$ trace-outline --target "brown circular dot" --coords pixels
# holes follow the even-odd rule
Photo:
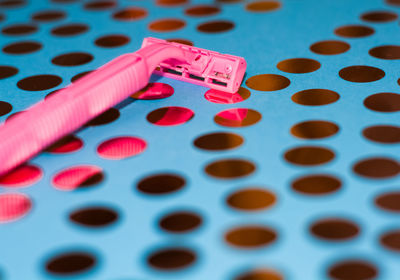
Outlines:
[[[185,21],[178,19],[174,19],[170,18],[172,19],[162,19],[151,22],[148,26],[151,31],[158,32],[168,32],[175,31],[181,29],[186,25]]]
[[[72,36],[84,33],[84,32],[88,31],[89,27],[87,25],[83,24],[65,24],[67,25],[62,25],[52,29],[51,32],[53,35],[60,36]]]
[[[342,41],[334,40],[326,40],[328,41],[323,41],[317,42],[312,45],[311,44],[310,50],[315,53],[323,55],[335,55],[340,54],[346,52],[350,49],[350,45],[347,43]]]
[[[29,91],[36,91],[47,90],[51,88],[53,88],[61,84],[62,80],[59,76],[53,75],[34,75],[36,76],[31,76],[18,81],[17,86],[21,89]]]
[[[329,149],[321,147],[313,146],[304,146],[298,147],[285,152],[284,157],[287,161],[293,164],[307,166],[311,166],[323,164],[327,163],[333,160],[335,156],[334,152]]]
[[[369,66],[362,65],[358,65],[356,66],[351,66],[344,68],[339,71],[339,76],[343,79],[347,81],[358,83],[363,83],[376,81],[381,79],[385,76],[385,72],[382,70],[378,68]]]
[[[150,254],[147,260],[150,266],[157,269],[164,270],[178,270],[183,269],[193,264],[196,260],[196,254],[192,251],[188,249],[184,248],[165,248],[167,249],[162,249],[154,252]]]
[[[400,0],[386,0],[385,2],[390,5],[396,6],[400,6]]]
[[[114,34],[112,35],[103,36],[95,40],[95,44],[100,47],[110,48],[122,46],[127,44],[128,42],[129,44],[130,39],[128,36]]]
[[[173,6],[182,5],[188,3],[188,0],[157,0],[156,4],[162,6]]]
[[[212,133],[200,136],[194,140],[194,145],[201,149],[213,151],[217,151],[233,149],[238,147],[243,144],[244,140],[240,135],[232,133],[224,132],[219,132],[217,133]]]
[[[215,0],[219,3],[226,4],[233,4],[238,3],[244,1],[242,0]]]
[[[231,108],[233,109],[228,109],[220,112],[214,117],[214,121],[218,124],[222,126],[231,127],[243,127],[253,125],[260,121],[262,117],[260,113],[254,110],[245,108]]]
[[[380,243],[387,249],[400,253],[400,230],[396,229],[398,230],[393,230],[383,233],[380,238]]]
[[[51,0],[51,2],[59,4],[67,4],[76,2],[79,0]]]
[[[3,79],[14,76],[15,75],[19,72],[17,68],[10,66],[0,65],[0,80]]]
[[[361,15],[361,19],[368,22],[376,23],[380,23],[393,21],[397,19],[397,14],[389,11],[371,11],[373,12],[368,12]]]
[[[7,102],[3,101],[0,101],[0,116],[3,116],[7,114],[12,111],[12,105]]]
[[[259,188],[245,188],[247,189],[242,189],[234,192],[227,197],[226,201],[229,206],[235,208],[236,210],[247,211],[257,211],[264,210],[273,206],[276,202],[276,196],[271,192],[265,189]]]
[[[315,222],[310,226],[310,232],[315,236],[322,239],[329,241],[342,241],[351,239],[355,237],[359,234],[359,229],[358,225],[351,221],[346,219],[338,218],[328,218],[326,219],[322,219]]]
[[[159,225],[162,229],[172,233],[185,233],[197,229],[202,223],[202,218],[197,214],[193,212],[183,211],[174,212],[164,216],[159,222]]]
[[[329,137],[335,135],[339,131],[339,127],[334,123],[327,121],[313,120],[311,121],[307,121],[299,123],[293,126],[290,131],[292,135],[300,138],[307,139],[317,139]]]
[[[264,91],[274,91],[283,89],[289,86],[290,84],[290,80],[283,76],[274,74],[261,74],[259,75],[253,76],[248,79],[247,78],[246,85],[250,88],[255,90]]]
[[[0,22],[4,20],[5,18],[6,17],[2,14],[0,14]]]
[[[216,6],[206,5],[198,5],[189,8],[185,10],[185,14],[189,16],[193,16],[197,17],[213,15],[219,13],[221,9]]]
[[[181,44],[192,46],[194,45],[193,42],[185,39],[177,38],[170,38],[172,39],[167,39],[168,42],[175,42]]]
[[[398,126],[386,125],[378,125],[376,126],[371,126],[364,129],[362,133],[363,133],[364,137],[372,141],[380,143],[391,144],[400,143],[400,127]]]
[[[282,61],[277,64],[277,68],[282,71],[289,73],[294,73],[298,74],[303,73],[308,73],[313,72],[317,70],[321,67],[321,64],[317,61],[312,59],[302,58],[292,58],[294,59],[290,59],[284,60]]]
[[[91,254],[84,252],[77,251],[75,252],[70,252],[61,254],[54,257],[47,261],[46,265],[46,269],[49,273],[62,276],[74,275],[86,272],[91,269],[96,265],[97,261],[95,257]]]
[[[71,78],[71,82],[75,82],[81,78],[87,75],[92,72],[94,71],[86,71],[81,73],[80,73],[76,75]]]
[[[118,20],[127,21],[132,21],[141,19],[147,16],[148,12],[144,9],[135,7],[130,7],[119,11],[113,14],[113,18]]]
[[[380,46],[373,48],[369,50],[369,54],[374,57],[381,59],[391,60],[396,59],[400,59],[400,46],[396,45],[387,45],[383,46]]]
[[[400,94],[392,93],[379,93],[368,96],[364,101],[364,105],[369,109],[374,111],[383,112],[395,112],[400,111]]]
[[[296,93],[291,97],[292,101],[296,103],[301,105],[312,106],[316,106],[327,105],[335,102],[340,98],[339,94],[333,91],[325,89],[307,89],[309,90],[304,90]]]
[[[362,260],[346,260],[337,263],[330,267],[328,271],[329,276],[336,280],[368,280],[375,279],[378,275],[378,270],[375,265],[366,261]]]
[[[23,0],[5,0],[0,2],[0,7],[8,8],[12,8],[24,5],[27,3]]]
[[[384,193],[380,195],[375,198],[375,204],[380,208],[383,210],[395,213],[400,213],[400,192],[396,191],[392,191],[394,192],[390,192]]]
[[[47,22],[59,20],[65,18],[65,13],[61,11],[42,11],[32,15],[32,19],[36,21],[43,22]]]
[[[380,179],[392,177],[398,175],[400,172],[400,164],[396,161],[392,159],[383,157],[375,157],[371,158],[367,158],[359,161],[353,166],[353,171],[357,174],[361,176],[369,178]]]
[[[17,25],[13,25],[7,26],[2,29],[2,33],[8,35],[24,35],[31,34],[37,31],[38,29],[36,26],[27,24],[15,24]]]
[[[359,25],[350,25],[346,26],[343,26],[336,29],[335,30],[335,34],[342,37],[351,38],[359,38],[369,36],[373,34],[375,32],[373,28],[365,26]]]
[[[108,1],[104,0],[106,1],[95,1],[87,2],[84,6],[85,9],[90,10],[96,11],[97,10],[104,10],[109,9],[115,7],[117,3],[114,1]]]
[[[154,195],[161,195],[170,193],[175,192],[179,190],[185,186],[185,179],[177,175],[173,174],[156,174],[145,178],[140,181],[137,186],[138,190],[144,193]]]
[[[10,54],[26,54],[35,52],[41,49],[42,47],[42,45],[40,43],[31,41],[25,41],[21,42],[14,43],[7,45],[3,48],[3,52]]]
[[[250,175],[252,173],[255,171],[256,167],[252,162],[246,160],[240,159],[225,159],[221,160],[215,161],[209,164],[205,168],[205,172],[209,175],[217,178],[226,179],[233,179]]]
[[[283,280],[284,278],[277,272],[273,270],[269,269],[254,269],[254,270],[246,272],[234,278],[234,280]]]
[[[87,123],[85,126],[96,126],[108,124],[114,121],[119,118],[120,114],[119,110],[114,108],[110,108]]]
[[[69,217],[71,221],[82,226],[91,227],[95,228],[104,227],[112,224],[116,222],[118,218],[118,213],[112,209],[107,207],[98,206],[94,207],[89,207],[78,209],[72,212]]]
[[[274,1],[255,1],[247,4],[246,7],[247,10],[253,12],[263,12],[272,11],[280,8],[281,5],[280,2]]]
[[[341,188],[342,184],[340,180],[330,175],[322,174],[312,174],[314,175],[309,175],[295,179],[292,183],[292,188],[296,191],[302,194],[315,196],[326,195],[333,193],[337,191]]]
[[[61,66],[77,66],[82,65],[88,63],[93,60],[93,56],[92,55],[88,53],[78,52],[74,52],[70,53],[66,53],[55,57],[51,60],[53,64]]]
[[[234,23],[229,21],[217,20],[219,21],[211,21],[203,23],[197,26],[197,29],[202,32],[209,33],[216,33],[225,32],[230,30],[234,28]]]
[[[253,249],[270,245],[276,241],[278,235],[273,229],[265,226],[253,225],[243,226],[234,228],[229,230],[225,235],[225,241],[232,246],[244,249]]]

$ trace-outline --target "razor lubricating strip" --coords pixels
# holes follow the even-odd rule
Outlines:
[[[233,93],[237,92],[242,81],[246,68],[246,62],[244,58],[226,54],[220,54],[220,53],[199,48],[149,37],[144,39],[142,46],[142,48],[156,44],[166,44],[177,47],[192,54],[192,59],[187,63],[182,63],[182,61],[175,59],[169,59],[162,61],[154,71],[154,73],[160,75],[179,80],[207,87],[223,91]]]

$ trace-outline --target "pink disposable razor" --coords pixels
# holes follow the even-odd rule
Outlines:
[[[125,54],[120,56],[43,101],[36,104],[23,113],[17,115],[5,124],[0,127],[0,137],[2,141],[0,147],[0,175],[4,174],[26,161],[60,138],[76,130],[93,118],[122,101],[130,95],[146,86],[150,77],[154,70],[157,74],[231,93],[235,93],[240,87],[246,68],[246,63],[243,58],[219,53],[176,43],[153,38],[145,38],[141,49],[134,53]]]

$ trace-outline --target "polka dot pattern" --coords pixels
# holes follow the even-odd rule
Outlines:
[[[177,19],[162,19],[151,22],[148,27],[151,31],[158,32],[169,32],[178,30],[183,28],[186,24],[183,20]]]
[[[93,166],[88,166],[81,165],[83,166],[76,166],[65,169],[57,173],[52,179],[52,183],[56,189],[63,191],[72,191],[78,189],[88,188],[98,184],[103,180],[104,176],[103,172],[99,167]]]
[[[0,196],[0,224],[4,223],[13,222],[17,220],[22,218],[29,213],[32,207],[32,203],[31,199],[27,196],[23,194],[15,193],[2,193]]]
[[[235,24],[229,21],[225,21],[219,20],[221,21],[211,21],[199,24],[197,27],[198,31],[206,33],[217,33],[226,32],[234,28]]]
[[[246,7],[247,10],[253,12],[267,12],[275,10],[280,8],[281,5],[280,2],[276,1],[255,1],[247,4]]]
[[[346,26],[342,26],[335,29],[335,34],[341,37],[350,38],[360,38],[370,36],[376,32],[373,28],[361,25],[348,25]]]
[[[198,228],[202,223],[202,218],[197,213],[185,211],[179,211],[170,213],[162,217],[159,222],[159,226],[164,230],[171,233],[186,233],[194,230]]]
[[[88,271],[94,268],[97,262],[96,258],[93,255],[86,252],[74,251],[75,252],[70,252],[54,256],[53,258],[49,259],[46,263],[46,270],[51,274],[59,276],[65,276],[78,275]]]
[[[394,93],[378,93],[369,96],[364,100],[364,104],[368,109],[379,112],[395,112],[400,111],[400,94]]]
[[[194,117],[194,112],[188,108],[180,107],[165,107],[153,111],[147,115],[147,120],[151,123],[160,126],[171,126],[184,124],[190,120]]]
[[[224,159],[222,160],[216,161],[209,164],[205,167],[205,172],[209,175],[217,178],[224,179],[232,179],[247,176],[254,172],[256,168],[252,162],[246,160],[240,159]]]
[[[226,200],[228,205],[233,208],[237,210],[246,211],[257,211],[266,209],[272,207],[276,202],[276,196],[271,192],[267,190],[260,188],[248,188],[239,190],[229,195]]]
[[[349,44],[345,42],[336,40],[326,40],[328,41],[323,41],[317,42],[310,46],[310,50],[315,53],[323,55],[335,55],[347,52],[350,48]]]
[[[382,179],[392,177],[398,175],[400,172],[400,164],[396,161],[394,159],[382,157],[373,157],[369,158],[363,159],[354,164],[353,171],[357,174],[361,176],[369,178]]]
[[[145,150],[147,145],[145,141],[140,138],[136,137],[124,136],[126,137],[119,137],[107,140],[99,145],[97,149],[98,154],[102,157],[108,159],[118,160],[130,157],[135,156],[141,153]]]
[[[292,183],[292,188],[297,192],[304,195],[313,196],[318,196],[331,194],[338,191],[342,186],[341,180],[331,175],[325,174],[314,174],[296,178]]]
[[[233,149],[238,147],[243,144],[244,140],[240,135],[232,133],[222,132],[215,132],[217,133],[212,133],[200,136],[194,140],[194,145],[198,148],[205,150],[212,151],[219,151]]]
[[[291,81],[287,78],[283,76],[274,74],[260,74],[262,75],[257,75],[249,78],[246,82],[246,85],[252,89],[262,91],[274,91],[283,89],[289,86]]]
[[[59,85],[62,81],[62,80],[59,76],[46,74],[44,75],[37,75],[28,77],[18,81],[17,85],[20,89],[28,91],[36,91],[47,90],[55,87]]]
[[[165,173],[163,174],[155,174],[142,179],[137,186],[138,190],[146,194],[153,195],[162,195],[175,192],[179,190],[184,187],[186,183],[185,179],[178,175]]]
[[[261,120],[261,114],[255,110],[243,108],[236,108],[234,109],[230,109],[220,112],[214,117],[214,121],[218,124],[222,126],[231,127],[243,127],[253,125]]]
[[[335,156],[334,152],[328,148],[315,146],[303,146],[299,147],[293,148],[289,150],[284,154],[284,158],[289,162],[296,165],[307,166],[311,166],[323,164],[327,163],[333,160]]]
[[[247,225],[245,226],[239,227],[231,229],[225,234],[225,241],[230,245],[238,248],[245,249],[255,249],[265,247],[270,245],[276,241],[278,237],[277,233],[271,228],[265,226],[255,225]]]
[[[373,279],[377,277],[379,272],[375,265],[369,262],[362,260],[345,260],[335,264],[328,270],[328,274],[331,278],[340,280],[351,279],[358,280],[362,280]]]
[[[197,257],[195,253],[189,249],[183,248],[169,248],[167,249],[162,249],[158,251],[152,253],[148,258],[148,264],[152,267],[156,269],[165,270],[180,270],[185,268],[191,265],[195,262]]]
[[[303,73],[308,73],[313,72],[317,70],[321,67],[321,64],[317,61],[312,59],[304,58],[293,58],[295,59],[290,59],[284,60],[280,62],[277,64],[277,68],[282,71],[289,73],[294,73],[298,74]]]
[[[384,71],[380,69],[375,67],[369,66],[359,65],[361,66],[351,66],[344,68],[339,71],[339,76],[343,79],[350,82],[361,83],[372,82],[377,81],[381,79],[385,76],[385,72]]]

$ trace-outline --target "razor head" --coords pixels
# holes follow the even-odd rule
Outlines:
[[[157,66],[153,73],[175,79],[195,84],[230,93],[234,93],[238,91],[244,76],[246,68],[246,62],[244,58],[226,54],[220,54],[220,53],[186,45],[149,37],[143,40],[142,48],[155,44],[166,44],[180,48],[190,57],[189,61],[185,63],[179,60],[171,58],[163,61]]]

